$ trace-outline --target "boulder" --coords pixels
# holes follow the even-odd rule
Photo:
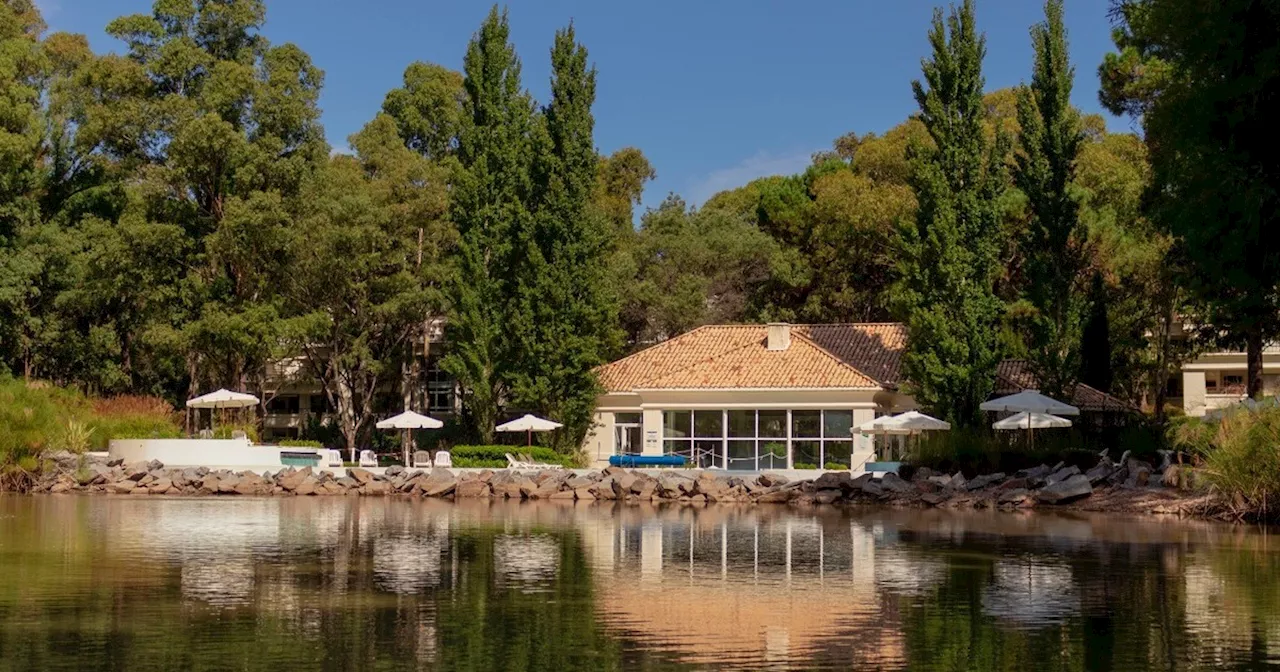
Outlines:
[[[295,491],[301,483],[311,477],[314,471],[309,466],[299,470],[291,470],[283,472],[278,481],[278,485],[288,491]]]
[[[566,482],[568,486],[573,489],[588,487],[596,482],[584,476],[571,476]]]
[[[1074,466],[1060,468],[1049,475],[1045,478],[1046,485],[1051,485],[1055,483],[1061,482],[1066,480],[1072,476],[1080,474],[1079,467]]]
[[[980,475],[971,480],[966,484],[966,488],[971,491],[981,489],[1004,480],[1006,475],[1002,472],[997,472],[992,474]]]
[[[107,461],[106,466],[110,468],[113,467],[121,467],[124,463],[124,458],[114,458]]]
[[[965,489],[967,482],[962,473],[963,472],[956,472],[946,484],[945,487],[957,490],[961,490]]]
[[[151,492],[163,493],[170,489],[174,485],[170,479],[162,477],[156,480],[147,487]]]
[[[220,494],[237,494],[240,480],[238,476],[231,474],[226,475],[219,475],[218,480],[218,488],[217,492]]]
[[[126,479],[120,481],[114,482],[107,485],[107,492],[114,494],[128,494],[133,491],[137,487],[135,482],[131,480]]]
[[[1055,470],[1043,464],[1033,468],[1021,470],[1015,473],[1015,477],[1024,478],[1029,482],[1041,480],[1053,472]]]
[[[850,472],[846,471],[833,471],[824,473],[813,480],[813,486],[815,490],[832,489],[838,489],[844,492],[849,492],[854,490],[853,481],[854,480]]]
[[[350,476],[343,476],[345,477],[338,478],[330,483],[335,484],[341,489],[344,490],[358,487],[360,485],[360,481]]]
[[[358,484],[362,485],[371,481],[374,479],[373,473],[363,468],[348,468],[347,471],[349,477],[355,480]]]
[[[125,469],[125,478],[132,481],[136,482],[140,481],[148,475],[150,470],[147,467],[146,463],[139,462],[128,465]]]
[[[816,492],[813,496],[815,503],[820,504],[830,504],[842,498],[843,494],[843,490],[839,489],[823,489]]]
[[[1022,502],[1028,496],[1028,491],[1024,488],[1015,488],[1007,490],[1001,491],[996,501],[1002,504],[1017,504]]]
[[[252,472],[245,472],[234,489],[234,492],[244,495],[250,495],[267,494],[270,490],[271,484],[260,476]]]
[[[428,497],[440,497],[453,493],[457,484],[457,480],[450,470],[441,468],[431,470],[430,474],[422,484],[423,494]]]
[[[390,495],[392,491],[391,482],[380,480],[375,480],[365,484],[362,488],[362,494],[371,496],[386,495]]]
[[[293,488],[293,492],[298,495],[312,495],[317,494],[317,487],[319,483],[318,479],[313,475],[309,475]]]
[[[948,497],[938,492],[930,492],[921,496],[921,500],[932,506],[937,506],[948,500]]]
[[[80,474],[79,485],[99,485],[107,482],[112,473],[111,469],[105,465],[97,463],[90,463]]]
[[[573,491],[575,498],[580,501],[593,501],[595,497],[590,487],[582,487],[576,489]]]
[[[865,494],[877,497],[881,496],[884,492],[884,491],[879,481],[873,480],[867,480],[862,484],[861,491]]]
[[[790,480],[785,476],[774,473],[764,473],[759,476],[757,480],[762,485],[766,487],[773,487],[787,484]]]
[[[890,472],[885,474],[880,480],[880,486],[882,490],[897,493],[904,493],[913,491],[914,489],[912,485],[894,473]]]
[[[1096,485],[1110,477],[1116,468],[1110,462],[1110,461],[1104,458],[1104,460],[1090,470],[1085,474],[1092,485]]]
[[[571,501],[575,500],[576,496],[573,490],[562,490],[553,493],[548,496],[547,499],[552,500],[566,500]]]
[[[478,479],[472,479],[458,482],[454,492],[455,498],[473,498],[486,497],[490,495],[490,488],[489,484]]]
[[[1092,489],[1088,477],[1082,474],[1075,474],[1061,481],[1046,486],[1037,492],[1036,499],[1041,502],[1052,504],[1064,503],[1092,494]]]
[[[786,503],[790,501],[794,495],[800,494],[798,489],[793,488],[789,489],[780,488],[771,490],[765,492],[756,498],[756,501],[760,503]]]
[[[705,473],[695,482],[696,490],[696,494],[701,494],[709,498],[715,497],[728,488],[727,482],[721,480],[712,474]]]
[[[1025,489],[1029,488],[1029,480],[1025,477],[1016,477],[1007,480],[1000,484],[996,489],[999,492],[1021,489]]]
[[[147,463],[147,471],[153,471],[160,470],[164,468],[164,463],[158,460],[154,459]]]
[[[913,482],[923,482],[928,481],[931,477],[939,475],[935,471],[927,467],[918,467],[914,472],[910,480]]]
[[[399,475],[405,473],[405,467],[401,465],[393,465],[386,468],[384,472],[386,477],[391,478]]]
[[[637,480],[636,476],[630,473],[625,472],[620,474],[615,475],[612,480],[612,488],[616,499],[625,499],[631,492],[633,486]]]

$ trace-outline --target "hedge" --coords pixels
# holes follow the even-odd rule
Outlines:
[[[461,468],[504,468],[509,465],[505,455],[510,454],[520,459],[522,455],[527,456],[536,462],[573,467],[576,461],[573,456],[558,453],[549,448],[540,446],[527,447],[504,445],[466,445],[456,446],[449,450],[453,466]]]
[[[296,447],[315,448],[317,449],[324,448],[322,442],[314,440],[298,439],[287,439],[279,441],[278,445],[281,447]]]

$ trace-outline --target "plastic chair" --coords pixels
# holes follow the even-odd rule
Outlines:
[[[417,451],[413,453],[412,467],[421,469],[432,467],[432,460],[430,454],[426,451]]]
[[[361,450],[359,458],[359,467],[377,467],[378,463],[376,454],[370,450]]]
[[[434,459],[434,466],[440,468],[452,468],[451,456],[448,451],[441,450],[436,452]]]
[[[342,467],[344,463],[343,462],[342,456],[340,451],[335,449],[324,450],[326,466],[331,467]]]

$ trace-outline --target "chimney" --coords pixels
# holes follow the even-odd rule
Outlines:
[[[789,348],[791,341],[791,325],[787,323],[768,323],[767,351],[784,351]]]

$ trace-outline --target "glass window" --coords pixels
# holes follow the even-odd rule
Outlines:
[[[324,395],[310,395],[309,402],[309,410],[313,413],[328,413],[328,398]]]
[[[664,436],[684,438],[691,436],[691,413],[688,411],[664,411]]]
[[[852,440],[847,441],[829,441],[825,442],[825,463],[837,463],[847,467],[851,467],[851,458]]]
[[[785,441],[760,441],[759,462],[759,468],[763,470],[766,469],[785,469],[787,461],[787,449]]]
[[[833,411],[829,410],[823,412],[824,422],[824,437],[829,439],[832,438],[842,439],[851,438],[852,416],[852,411]]]
[[[786,438],[786,410],[762,410],[758,412],[758,436],[772,438]]]
[[[796,410],[792,412],[792,438],[821,438],[821,411],[813,410]]]
[[[733,437],[756,437],[755,424],[755,411],[749,410],[729,410],[728,415],[729,426],[728,436]]]
[[[821,442],[817,441],[793,441],[793,467],[798,469],[807,468],[819,468],[823,466],[821,451]]]
[[[721,438],[723,435],[723,413],[719,410],[712,411],[694,411],[694,436],[701,438]]]
[[[728,454],[729,460],[728,469],[733,470],[755,470],[757,467],[755,451],[756,445],[755,441],[730,440],[728,443]]]
[[[664,455],[682,455],[688,458],[691,453],[691,445],[689,441],[685,440],[676,440],[668,439],[664,441]]]
[[[300,397],[296,395],[281,395],[273,398],[267,402],[267,410],[272,413],[295,414],[299,412]]]
[[[642,446],[641,427],[637,425],[619,425],[615,427],[615,438],[616,452],[619,454],[638,454],[642,453]]]
[[[723,441],[718,439],[713,441],[703,440],[694,441],[694,450],[695,454],[693,460],[700,468],[723,467]]]
[[[638,425],[642,424],[641,415],[640,413],[615,413],[615,424],[620,425],[634,424]]]

